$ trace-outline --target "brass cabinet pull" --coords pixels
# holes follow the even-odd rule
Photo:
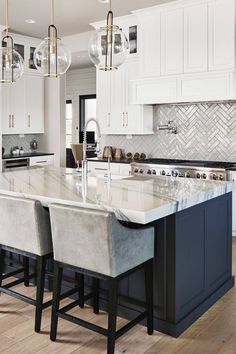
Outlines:
[[[122,115],[122,124],[124,128],[125,126],[125,112],[123,112]]]
[[[13,114],[12,116],[12,128],[14,128],[15,124],[15,118]]]
[[[9,113],[9,128],[11,128],[11,115]]]
[[[128,123],[129,119],[128,118],[128,112],[126,112],[126,127],[128,127]]]
[[[28,115],[28,128],[32,127],[31,126],[31,115]]]

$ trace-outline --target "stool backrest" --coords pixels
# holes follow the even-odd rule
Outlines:
[[[55,260],[73,266],[109,276],[114,277],[127,271],[150,259],[154,256],[154,232],[153,228],[138,230],[129,229],[123,226],[118,222],[113,213],[98,210],[54,204],[49,207],[51,220],[54,257]]]
[[[14,248],[37,255],[41,256],[52,252],[52,243],[49,213],[44,209],[39,201],[25,198],[20,198],[7,195],[0,195],[0,245],[2,245]]]

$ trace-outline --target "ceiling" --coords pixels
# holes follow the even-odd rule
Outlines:
[[[106,13],[108,9],[108,4],[99,3],[98,0],[55,0],[56,9],[55,20],[59,32],[59,36],[62,37],[91,30],[89,23],[102,20],[106,17]],[[51,0],[9,0],[10,23],[11,31],[35,37],[42,38],[46,36],[47,27],[50,23],[50,18]],[[112,0],[113,9],[115,16],[121,16],[130,13],[130,11],[137,9],[157,5],[175,0]],[[0,24],[5,24],[5,0],[0,0]],[[34,24],[29,24],[24,21],[31,18],[37,22]]]

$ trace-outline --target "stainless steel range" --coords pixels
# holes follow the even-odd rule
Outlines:
[[[167,176],[186,178],[194,178],[208,180],[217,180],[224,181],[230,179],[229,172],[230,168],[234,167],[234,163],[216,162],[196,161],[184,160],[180,160],[152,159],[148,159],[148,160],[137,162],[131,164],[132,170],[132,175]]]

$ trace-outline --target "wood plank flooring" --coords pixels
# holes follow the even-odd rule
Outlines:
[[[181,336],[177,339],[155,332],[153,336],[147,336],[145,327],[137,326],[117,341],[116,350],[116,354],[219,354],[236,354],[236,289],[234,288],[229,292]],[[34,333],[34,307],[23,303],[4,294],[0,295],[0,354],[37,354],[55,353],[68,354],[106,354],[106,338],[87,330],[67,322],[63,320],[59,320],[58,334],[58,339],[56,343],[52,343],[49,338],[50,322],[50,309],[45,310],[43,314],[42,332],[39,334]],[[107,322],[107,318],[106,314],[94,315],[90,308],[87,307],[83,310],[75,309],[70,313],[77,314],[84,319],[90,320],[100,325],[106,326]],[[17,290],[30,296],[35,295],[35,288],[31,287],[27,289],[22,286],[17,286]],[[233,240],[233,273],[236,274],[236,239]],[[118,319],[118,327],[122,326],[126,321],[122,319]],[[46,293],[46,299],[51,297],[51,293]],[[67,303],[66,299],[63,303]]]

